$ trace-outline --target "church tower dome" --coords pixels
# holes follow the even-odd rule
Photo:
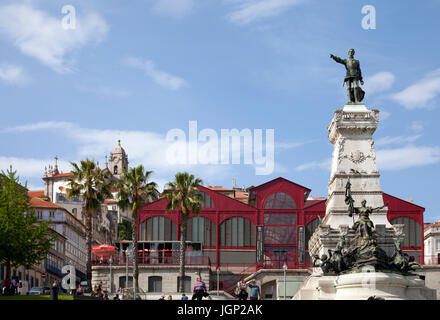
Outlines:
[[[122,173],[123,169],[128,170],[128,156],[125,151],[122,147],[120,141],[121,140],[118,140],[118,144],[111,153],[110,155],[109,164],[109,168],[112,174],[116,177],[120,179],[122,178]]]

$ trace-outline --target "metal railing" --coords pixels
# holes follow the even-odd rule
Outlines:
[[[426,255],[425,254],[423,263],[426,265],[439,265],[440,263],[440,254],[435,254],[437,255]],[[420,263],[421,257],[416,257],[416,262]],[[418,258],[420,259],[417,259]]]
[[[146,256],[138,257],[138,265],[179,265],[180,262],[179,257],[171,256],[160,256],[156,257]],[[185,265],[189,266],[193,265],[211,266],[210,260],[208,256],[187,256],[185,259]],[[127,261],[125,256],[116,256],[112,258],[112,266],[126,266]],[[93,266],[105,266],[110,264],[109,259],[95,259],[91,261]],[[133,259],[129,258],[128,259],[129,266],[133,264]]]

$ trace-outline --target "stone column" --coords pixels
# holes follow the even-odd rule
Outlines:
[[[375,109],[369,111],[364,104],[347,104],[341,109],[335,111],[334,117],[328,128],[328,135],[330,142],[334,144],[330,180],[328,184],[328,198],[326,206],[326,215],[323,220],[323,224],[328,225],[333,228],[337,228],[341,225],[353,225],[353,219],[347,215],[347,204],[345,204],[345,186],[350,176],[352,196],[355,201],[354,206],[360,206],[363,199],[367,200],[367,206],[378,207],[383,205],[382,191],[379,180],[380,175],[377,168],[374,142],[372,137],[379,123],[379,111]],[[386,215],[387,207],[374,213],[370,218],[375,225],[380,224],[391,227]]]

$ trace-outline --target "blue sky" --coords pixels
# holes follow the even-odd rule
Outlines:
[[[409,199],[426,208],[425,221],[440,220],[440,205],[436,200],[438,186],[440,154],[439,130],[436,124],[439,117],[440,71],[439,44],[436,40],[439,23],[440,1],[428,0],[416,4],[412,1],[294,0],[143,0],[117,1],[2,0],[0,6],[0,168],[5,169],[11,164],[17,169],[23,181],[27,180],[31,188],[41,188],[44,169],[58,154],[62,170],[69,171],[69,162],[92,157],[104,164],[104,159],[120,138],[132,165],[141,163],[155,172],[154,178],[162,185],[178,170],[186,169],[201,177],[206,184],[230,186],[235,177],[239,186],[257,185],[280,176],[311,188],[313,196],[326,196],[332,146],[327,139],[327,127],[335,110],[346,102],[345,89],[341,86],[345,70],[329,58],[330,53],[344,57],[349,47],[354,47],[364,73],[367,107],[381,110],[381,122],[374,136],[382,188],[386,192],[403,199]],[[190,119],[197,121],[199,129],[210,128],[220,133],[220,129],[275,129],[275,171],[269,175],[256,175],[253,165],[199,165],[183,167],[168,166],[164,160],[165,136],[170,129],[177,128],[187,132]],[[76,29],[67,31],[61,27],[62,7],[71,4],[76,10]],[[361,23],[365,15],[360,12],[366,4],[376,8],[376,30],[363,30]]]

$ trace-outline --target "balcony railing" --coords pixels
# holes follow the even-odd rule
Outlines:
[[[439,265],[440,263],[440,254],[436,254],[438,255],[425,255],[424,258],[424,264],[427,265]],[[417,259],[415,260],[420,263]]]
[[[139,256],[138,259],[138,265],[165,265],[179,265],[180,262],[178,257],[172,256],[159,256],[155,257],[147,256]],[[185,260],[185,265],[189,266],[194,265],[211,266],[210,260],[208,256],[187,256]],[[112,262],[112,266],[125,266],[127,263],[125,256],[114,256]],[[108,259],[95,259],[91,262],[93,266],[105,266],[110,264]],[[133,263],[133,259],[128,258],[128,263],[130,267]]]

